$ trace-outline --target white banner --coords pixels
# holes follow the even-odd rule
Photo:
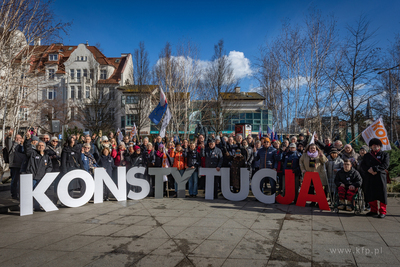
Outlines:
[[[385,128],[383,123],[382,118],[380,118],[377,120],[366,129],[362,132],[363,139],[364,139],[368,146],[370,140],[374,138],[375,138],[379,139],[382,143],[382,147],[381,149],[382,151],[391,150],[391,148],[389,140],[387,136],[387,132]]]
[[[172,117],[171,113],[169,109],[169,106],[166,111],[166,114],[164,118],[160,132],[160,136],[163,137],[165,137],[165,132],[168,125]]]

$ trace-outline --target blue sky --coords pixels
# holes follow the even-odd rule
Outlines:
[[[63,38],[63,44],[76,45],[88,41],[91,46],[99,42],[105,55],[111,57],[118,56],[122,53],[132,53],[137,48],[140,41],[144,42],[149,54],[152,66],[157,60],[161,50],[168,41],[174,46],[183,40],[189,39],[196,44],[199,49],[199,56],[201,60],[210,60],[213,54],[213,47],[220,39],[224,39],[226,52],[235,51],[242,52],[244,57],[249,60],[250,64],[254,63],[259,53],[259,47],[279,33],[282,20],[286,18],[290,19],[292,24],[302,25],[306,14],[309,7],[314,5],[326,15],[333,13],[337,18],[340,34],[344,34],[346,25],[354,22],[360,14],[365,13],[372,21],[372,26],[379,29],[377,33],[377,39],[381,48],[386,48],[396,33],[400,33],[400,18],[398,14],[400,7],[400,0],[383,0],[379,1],[363,0],[329,0],[311,1],[301,0],[281,1],[277,0],[271,1],[205,1],[126,1],[56,0],[53,8],[57,17],[64,21],[72,21],[72,26],[69,31],[69,35]],[[257,81],[247,75],[240,84],[242,89],[246,90],[257,86]]]

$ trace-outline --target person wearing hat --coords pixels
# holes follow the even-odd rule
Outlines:
[[[338,150],[335,148],[330,148],[330,153],[327,157],[328,161],[325,166],[326,168],[327,177],[328,181],[329,192],[331,204],[333,204],[337,192],[337,188],[335,184],[335,177],[338,171],[342,169],[344,161],[343,160],[339,155]]]
[[[299,161],[302,155],[301,153],[297,151],[295,143],[291,143],[289,146],[289,151],[284,154],[282,159],[283,165],[283,173],[284,175],[286,170],[292,170],[292,171],[295,175],[295,198],[294,202],[296,203],[299,191],[300,185],[301,172],[300,168]]]
[[[276,171],[277,167],[277,163],[276,158],[277,150],[273,147],[271,146],[271,142],[269,138],[265,138],[263,142],[263,146],[262,148],[258,150],[254,150],[254,152],[258,152],[254,159],[255,160],[260,160],[260,169],[265,168],[272,169]],[[260,183],[260,188],[263,193],[267,186],[266,183],[269,181],[271,188],[271,195],[273,195],[276,191],[276,182],[274,179],[268,178],[263,178]]]
[[[52,172],[60,172],[61,162],[62,147],[60,146],[59,141],[57,137],[52,137],[50,142],[49,143],[46,147],[46,152],[49,156],[52,162],[52,166],[53,168]]]
[[[387,175],[386,171],[389,167],[389,154],[381,150],[382,146],[382,142],[378,138],[374,138],[369,141],[369,146],[371,151],[364,156],[360,167],[363,174],[364,183],[365,183],[364,187],[365,191],[364,190],[365,201],[369,203],[371,211],[366,214],[368,216],[378,216],[378,218],[383,218],[386,216],[387,198]],[[378,200],[380,205],[379,206],[379,216],[378,213]]]
[[[310,135],[310,133],[307,129],[307,136],[303,136],[305,135],[302,133],[299,134],[297,142],[297,146],[299,144],[302,144],[304,148],[305,147],[306,147],[309,141]]]
[[[104,147],[109,147],[110,145],[109,140],[107,136],[101,136],[101,137],[97,139],[96,145],[98,149],[98,151],[102,151]]]

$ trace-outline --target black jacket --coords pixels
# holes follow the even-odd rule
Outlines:
[[[205,167],[208,168],[221,168],[222,166],[223,161],[223,157],[222,153],[220,149],[216,147],[214,147],[214,149],[207,147],[208,148],[202,149],[201,154],[202,157],[205,157]]]
[[[24,148],[26,152],[26,154],[28,158],[28,163],[26,172],[33,175],[33,180],[35,180],[40,181],[43,177],[47,173],[52,171],[52,163],[50,158],[46,152],[47,151],[44,151],[44,155],[41,155],[37,150],[33,149],[32,145],[30,140],[26,140],[24,143]]]
[[[366,154],[363,159],[360,167],[362,171],[364,180],[364,186],[363,184],[365,199],[366,203],[377,200],[387,205],[387,185],[386,174],[385,170],[389,169],[389,154],[380,150],[376,155],[376,159],[371,153],[371,152]],[[375,175],[373,175],[367,170],[372,167],[373,171],[378,173]]]
[[[353,168],[348,172],[345,172],[343,168],[341,170],[337,172],[335,179],[335,181],[334,181],[337,187],[341,186],[340,185],[340,184],[344,184],[346,188],[352,185],[357,188],[360,188],[362,183],[362,179],[361,176],[358,171]]]
[[[46,151],[50,158],[51,158],[53,170],[51,171],[56,172],[60,172],[61,160],[62,149],[60,145],[58,145],[54,148],[53,146],[49,145],[46,147]]]
[[[81,152],[75,147],[66,146],[65,148],[64,146],[61,156],[61,173],[64,174],[72,170],[79,169],[83,169],[83,163],[81,157]]]
[[[200,152],[199,154],[195,148],[195,150],[191,150],[189,149],[186,154],[187,164],[188,167],[192,167],[192,166],[196,168],[200,165],[201,161],[201,157]]]
[[[112,158],[110,154],[106,156],[105,155],[101,155],[98,162],[97,162],[99,166],[105,168],[105,169],[110,177],[112,177],[112,170],[116,167],[114,163],[114,159]]]
[[[136,152],[131,155],[130,155],[128,159],[130,162],[130,166],[133,167],[145,167],[145,163],[143,159],[143,155],[141,154],[136,154]]]
[[[142,153],[145,166],[148,167],[153,167],[155,163],[155,152],[153,149],[149,154],[148,150],[145,150],[144,153]]]

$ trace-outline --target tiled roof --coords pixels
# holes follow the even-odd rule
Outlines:
[[[27,55],[31,55],[30,66],[30,72],[38,71],[40,73],[45,73],[45,65],[55,64],[59,65],[56,74],[65,74],[65,68],[64,63],[68,60],[72,52],[79,46],[74,46],[58,44],[50,44],[52,45],[30,46],[28,51],[20,54],[15,58],[15,63],[21,63],[21,57],[23,54]],[[97,62],[101,65],[112,65],[115,69],[113,73],[109,79],[103,80],[99,80],[98,83],[107,84],[119,84],[121,77],[121,73],[125,66],[127,61],[127,57],[113,58],[107,58],[97,47],[93,46],[85,46],[93,55]],[[58,61],[48,61],[49,54],[53,53],[58,53]]]
[[[265,100],[265,97],[261,96],[259,93],[253,92],[241,92],[239,93],[220,93],[221,96],[223,100]]]

